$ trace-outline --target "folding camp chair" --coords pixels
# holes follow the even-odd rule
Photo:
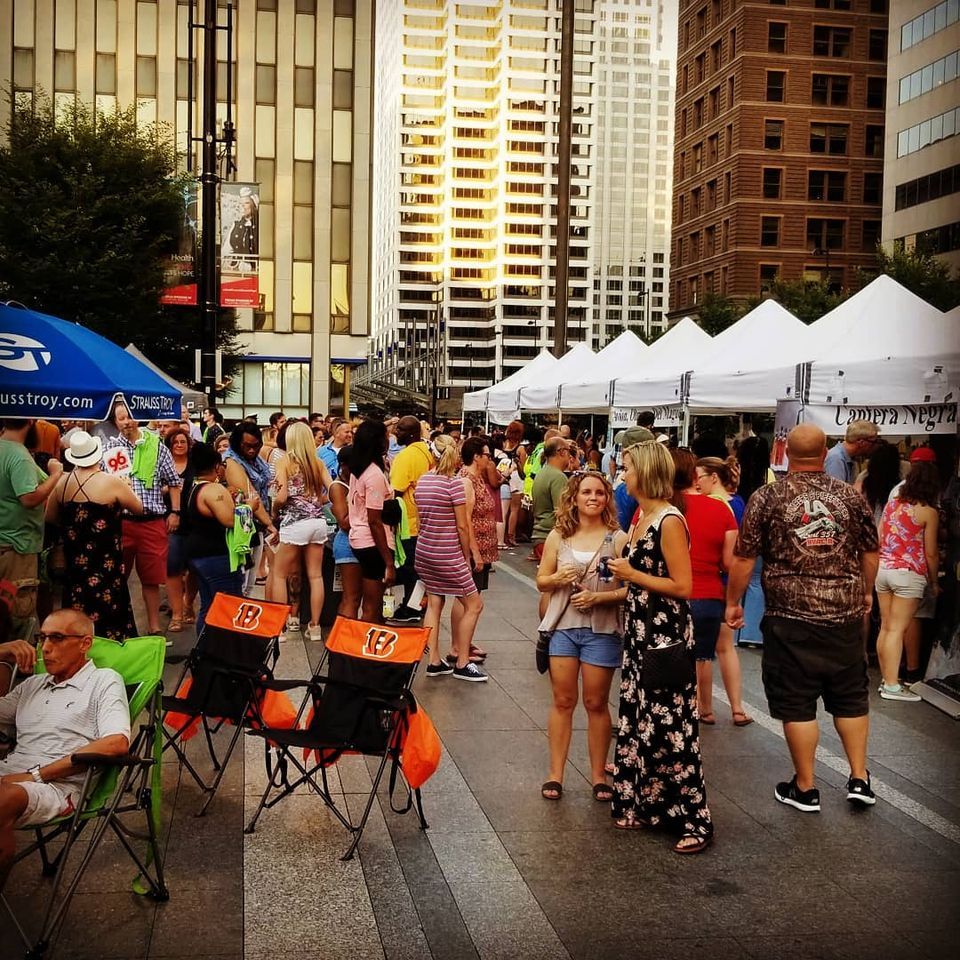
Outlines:
[[[38,935],[31,939],[1,893],[0,900],[25,946],[27,959],[44,955],[95,852],[108,830],[112,831],[140,871],[134,882],[134,891],[164,902],[170,896],[165,885],[159,841],[161,798],[161,749],[160,703],[165,652],[165,637],[147,636],[119,642],[95,638],[88,656],[96,666],[115,669],[124,680],[129,702],[131,725],[131,742],[127,755],[110,757],[80,752],[71,758],[87,770],[75,812],[33,829],[37,839],[16,855],[17,863],[39,850],[43,874],[55,877]],[[91,825],[87,846],[68,880],[66,871],[70,854],[83,829]],[[136,829],[120,818],[136,811],[144,813],[145,829]],[[51,857],[50,844],[63,836],[63,846]],[[133,844],[146,843],[146,855],[142,857]],[[38,662],[37,673],[43,672],[42,662]]]
[[[310,681],[273,681],[270,688],[284,691],[306,686],[306,702],[310,708],[305,727],[298,729],[265,728],[247,731],[251,735],[262,737],[278,750],[279,760],[269,774],[268,785],[245,832],[252,833],[263,809],[273,807],[302,784],[307,784],[352,835],[352,841],[342,860],[350,860],[358,846],[388,762],[393,761],[390,775],[392,808],[399,813],[406,813],[415,802],[422,829],[427,829],[419,788],[411,789],[406,806],[398,809],[392,805],[392,789],[400,770],[400,745],[409,714],[417,708],[411,689],[430,632],[423,628],[394,628],[338,617],[326,641],[326,653]],[[347,753],[381,757],[362,816],[356,825],[338,808],[328,788],[325,768]],[[288,764],[294,766],[297,774],[291,783],[287,777]]]
[[[263,681],[272,679],[274,666],[279,655],[279,636],[285,630],[289,606],[217,593],[208,612],[203,631],[187,658],[174,695],[163,697],[165,750],[171,748],[207,797],[197,816],[202,816],[214,798],[242,731],[252,724],[264,726],[260,705]],[[185,742],[202,728],[215,774],[211,781],[206,781],[187,757]],[[212,738],[226,722],[235,728],[222,759],[218,756]]]

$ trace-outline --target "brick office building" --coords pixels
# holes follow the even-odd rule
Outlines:
[[[684,0],[680,0],[676,112],[671,297],[671,319],[691,314],[708,291],[742,300],[759,294],[777,275],[785,280],[822,277],[837,287],[854,283],[856,267],[872,267],[881,227],[888,0]]]

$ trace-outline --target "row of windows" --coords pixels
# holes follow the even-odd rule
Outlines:
[[[848,192],[848,174],[844,171],[809,170],[807,176],[807,200],[815,202],[846,202],[853,199]],[[779,168],[764,168],[762,172],[762,195],[764,199],[779,200],[783,195],[783,170]],[[862,201],[866,204],[879,204],[882,199],[882,172],[866,172],[863,179]]]
[[[960,0],[944,0],[905,24],[901,27],[901,52],[919,43],[956,22],[960,16]]]
[[[851,97],[852,77],[844,75],[814,73],[811,82],[811,102],[816,105],[849,107],[853,105]],[[785,71],[767,71],[765,95],[767,102],[787,102],[787,75]],[[864,104],[869,109],[883,109],[885,104],[886,80],[882,77],[867,77]]]
[[[898,185],[895,194],[895,210],[901,210],[960,192],[960,163]]]
[[[913,239],[917,250],[922,253],[936,255],[944,254],[960,249],[960,221],[959,221],[917,233]],[[900,238],[895,242],[898,247],[902,249],[909,238]]]
[[[898,133],[897,156],[901,157],[918,151],[941,140],[954,137],[960,128],[960,107],[950,110],[940,115],[926,120]]]
[[[954,51],[948,55],[902,78],[899,83],[899,103],[905,103],[957,78],[958,74],[958,59],[960,51]]]
[[[809,148],[810,153],[821,153],[836,156],[847,155],[849,142],[850,128],[848,124],[811,123],[810,127]],[[764,122],[764,146],[766,150],[779,151],[783,149],[785,130],[785,120],[767,118]],[[884,127],[877,125],[865,125],[865,155],[869,157],[879,157],[883,155],[884,139]]]

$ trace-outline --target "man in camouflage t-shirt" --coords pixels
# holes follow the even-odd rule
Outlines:
[[[819,791],[814,787],[815,753],[818,741],[817,702],[821,696],[840,736],[851,768],[846,797],[853,803],[875,804],[866,763],[868,688],[862,616],[870,609],[878,559],[878,534],[864,499],[853,487],[824,473],[825,433],[811,425],[799,425],[788,436],[789,474],[778,482],[758,489],[749,500],[737,544],[727,590],[727,624],[735,629],[743,625],[742,599],[758,556],[763,558],[762,582],[767,610],[763,623],[763,681],[771,715],[781,721],[795,767],[793,780],[776,785],[776,799],[805,812],[820,811]]]

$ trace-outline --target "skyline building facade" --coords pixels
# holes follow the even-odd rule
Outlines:
[[[857,269],[876,270],[876,246],[880,242],[885,131],[887,0],[680,0],[674,180],[671,316],[695,315],[704,296],[713,293],[741,301],[761,295],[775,279],[824,279],[835,289],[856,284]]]
[[[371,164],[373,0],[233,0],[235,179],[259,184],[260,308],[237,310],[244,362],[221,408],[227,416],[260,415],[261,422],[277,408],[294,415],[343,407],[343,384],[351,366],[365,361],[369,331],[370,168]],[[60,107],[76,98],[103,111],[135,105],[142,123],[160,122],[174,131],[183,171],[188,147],[188,26],[191,3],[177,0],[0,0],[0,22],[10,29],[0,47],[0,85],[11,88],[18,103],[27,103],[42,93]],[[221,32],[218,53],[218,118],[226,118],[227,43]],[[194,92],[203,73],[201,34],[195,36]],[[10,104],[0,97],[0,126],[8,121]],[[193,113],[193,136],[201,135],[199,103]],[[226,2],[220,0],[220,23],[226,24]],[[203,13],[193,2],[196,20]]]

